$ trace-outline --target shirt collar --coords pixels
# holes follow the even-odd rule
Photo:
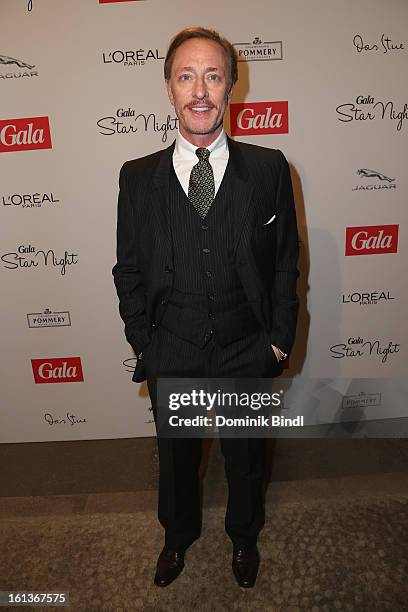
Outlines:
[[[197,159],[196,152],[197,147],[185,139],[178,130],[176,138],[176,141],[174,153],[176,157],[184,159]],[[217,158],[228,158],[228,147],[226,134],[223,128],[221,132],[215,140],[206,148],[210,151],[211,155],[210,159],[213,160]]]

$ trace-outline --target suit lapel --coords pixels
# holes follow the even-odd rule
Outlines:
[[[175,143],[175,140],[168,148],[163,150],[162,154],[153,176],[150,195],[153,213],[156,217],[157,224],[163,234],[170,243],[170,231],[169,208],[169,187],[170,171]]]
[[[241,150],[238,143],[228,138],[228,143],[233,173],[232,182],[232,192],[234,215],[234,246],[233,253],[237,263],[237,270],[240,277],[248,298],[252,303],[256,314],[262,325],[264,325],[262,314],[259,309],[259,305],[255,303],[260,294],[262,294],[263,289],[250,247],[250,245],[245,243],[245,251],[238,257],[237,251],[240,237],[248,223],[249,216],[251,212],[252,197],[254,189],[254,184],[251,178]]]
[[[249,173],[238,143],[227,137],[229,150],[229,154],[231,165],[232,179],[231,183],[234,217],[234,253],[237,247],[238,242],[248,214],[250,212],[251,198],[254,187],[250,180]]]
[[[227,137],[229,152],[229,158],[231,166],[231,185],[234,215],[234,253],[235,251],[247,216],[250,211],[251,199],[254,187],[250,179],[248,170],[238,143]],[[159,229],[171,245],[169,210],[169,185],[170,171],[175,143],[175,141],[166,149],[164,149],[152,178],[151,197],[152,209],[155,216]]]

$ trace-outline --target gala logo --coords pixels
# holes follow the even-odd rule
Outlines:
[[[84,380],[80,357],[69,357],[67,358],[33,359],[31,360],[35,384],[72,382],[81,382]]]
[[[345,256],[392,253],[397,253],[398,241],[398,231],[399,225],[395,224],[393,225],[387,225],[352,227],[346,228],[346,239]]]
[[[274,102],[266,102],[248,103],[230,104],[231,135],[258,135],[269,134],[288,133],[288,101],[276,101]]]
[[[5,152],[22,150],[43,149],[48,149],[52,148],[50,130],[48,117],[37,117],[33,118],[16,119],[4,120],[0,120],[0,152]]]

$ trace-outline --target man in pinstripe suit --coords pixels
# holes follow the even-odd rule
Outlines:
[[[273,377],[281,372],[281,362],[290,351],[294,340],[298,309],[296,290],[298,249],[297,223],[288,163],[280,151],[231,141],[223,131],[223,118],[237,78],[237,58],[233,46],[216,32],[198,27],[184,30],[175,36],[168,49],[164,71],[168,95],[179,119],[179,129],[175,143],[168,148],[142,158],[126,162],[120,171],[117,236],[117,260],[113,272],[126,336],[138,356],[133,381],[140,382],[147,378],[155,421],[157,416],[157,377]],[[160,468],[158,517],[165,530],[165,545],[159,556],[154,581],[157,586],[168,586],[184,568],[184,552],[201,533],[201,514],[198,472],[201,455],[201,440],[158,438]],[[220,438],[229,490],[224,528],[233,543],[232,570],[240,587],[254,587],[259,565],[257,537],[264,524],[263,489],[264,439]]]

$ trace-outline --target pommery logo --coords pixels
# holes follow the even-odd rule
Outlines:
[[[234,47],[236,48],[239,62],[252,61],[260,61],[283,60],[282,41],[262,41],[257,35],[252,42],[234,43]]]
[[[7,79],[33,77],[38,76],[38,71],[33,69],[35,69],[35,65],[31,64],[19,59],[5,55],[0,55],[0,79]]]
[[[71,320],[69,311],[61,311],[53,312],[50,308],[45,308],[43,312],[37,313],[28,313],[27,316],[28,326],[31,328],[58,327],[71,326]]]
[[[375,406],[381,406],[382,403],[381,398],[381,393],[366,393],[362,391],[358,395],[344,396],[343,395],[342,406],[343,409],[352,408],[363,408]]]
[[[372,191],[395,190],[397,187],[395,178],[391,178],[378,171],[365,168],[359,168],[356,173],[362,180],[362,182],[353,187],[352,191]]]

